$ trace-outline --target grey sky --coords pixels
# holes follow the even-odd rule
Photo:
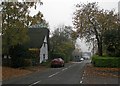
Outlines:
[[[72,22],[73,12],[75,12],[75,5],[79,3],[95,2],[98,2],[98,4],[100,7],[101,8],[108,10],[116,9],[115,10],[117,13],[118,11],[118,1],[120,1],[120,0],[104,0],[106,1],[100,0],[41,0],[43,3],[44,4],[36,9],[38,10],[34,10],[32,9],[31,15],[32,15],[36,14],[39,9],[43,14],[45,19],[49,24],[51,32],[52,31],[59,25],[63,25],[62,24],[73,26]],[[82,49],[82,51],[88,51],[86,45],[85,47],[85,43],[80,41],[77,41],[78,45],[80,45]]]

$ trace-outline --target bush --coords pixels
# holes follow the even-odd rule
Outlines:
[[[30,59],[24,59],[24,65],[23,66],[25,67],[32,66],[32,60]]]
[[[39,49],[34,49],[36,50],[32,49],[34,50],[29,50],[29,58],[27,59],[32,59],[32,65],[35,66],[39,64],[39,58],[40,60],[39,55],[39,51],[40,53]]]
[[[23,67],[24,65],[24,59],[21,57],[12,57],[11,60],[11,67],[18,68],[19,67]]]
[[[50,59],[61,58],[66,62],[70,61],[70,57],[69,57],[62,53],[53,53],[51,54],[50,55]]]
[[[50,55],[51,59],[57,58],[61,58],[65,60],[65,55],[61,53],[53,53]]]
[[[120,67],[120,58],[112,57],[105,57],[93,56],[92,59],[92,64],[96,67]]]
[[[39,65],[47,67],[51,67],[51,61],[49,60],[45,61],[47,62],[43,62]]]
[[[21,45],[17,45],[15,46],[11,46],[9,53],[10,53],[11,61],[11,66],[16,68],[21,67],[23,67],[25,62],[24,63],[24,59],[25,59],[29,57],[28,54],[28,50],[25,46]]]

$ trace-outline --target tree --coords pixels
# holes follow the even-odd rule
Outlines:
[[[58,27],[54,32],[53,35],[50,39],[50,50],[51,54],[58,53],[64,55],[64,59],[66,62],[69,61],[72,54],[73,49],[74,51],[75,45],[75,41],[71,36],[71,35],[73,31],[71,27],[69,26],[60,26],[62,27]]]
[[[111,56],[120,56],[120,26],[118,29],[114,29],[106,31],[103,36],[104,36],[103,41],[104,45],[106,49],[107,54]]]
[[[116,26],[117,28],[117,15],[114,14],[114,11],[109,11],[101,9],[98,8],[98,4],[96,3],[89,3],[87,4],[80,4],[76,5],[77,9],[75,13],[74,14],[74,19],[73,23],[76,29],[77,29],[77,33],[79,34],[80,38],[86,38],[86,42],[91,42],[93,37],[95,37],[96,41],[97,40],[98,53],[101,57],[103,52],[102,50],[103,46],[102,48],[103,42],[103,34],[106,30],[115,28]]]
[[[26,43],[29,39],[28,35],[27,34],[28,30],[28,26],[32,25],[36,23],[44,21],[43,20],[43,15],[40,11],[39,13],[32,17],[29,15],[30,11],[29,8],[33,7],[37,8],[36,7],[37,2],[2,2],[2,36],[3,44],[2,42],[3,46],[3,53],[9,55],[9,50],[11,46],[12,46],[12,47],[17,45]],[[41,0],[40,3],[39,1],[40,5],[42,4]]]

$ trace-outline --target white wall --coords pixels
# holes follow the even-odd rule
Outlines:
[[[40,47],[40,63],[45,62],[48,58],[48,50],[47,39],[45,35],[44,43],[45,41],[45,46],[44,44],[43,42],[41,49]],[[44,56],[45,54],[45,58]]]

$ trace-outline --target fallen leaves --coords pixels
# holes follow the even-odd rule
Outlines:
[[[25,75],[31,73],[31,71],[22,69],[15,68],[17,69],[8,67],[2,67],[2,79],[4,80],[9,79],[15,77],[17,77]]]
[[[85,67],[84,74],[85,72],[85,76],[90,77],[99,77],[97,76],[102,77],[115,77],[120,78],[119,72],[120,74],[120,68],[105,68],[97,67],[93,67],[93,65],[91,64],[87,64]]]
[[[45,70],[46,68],[41,66],[38,66],[34,67],[30,67],[22,69],[23,68],[14,68],[6,67],[2,67],[2,74],[1,72],[2,76],[1,75],[2,79],[3,80],[10,79],[15,77],[24,76],[31,73],[35,72],[39,72]]]

